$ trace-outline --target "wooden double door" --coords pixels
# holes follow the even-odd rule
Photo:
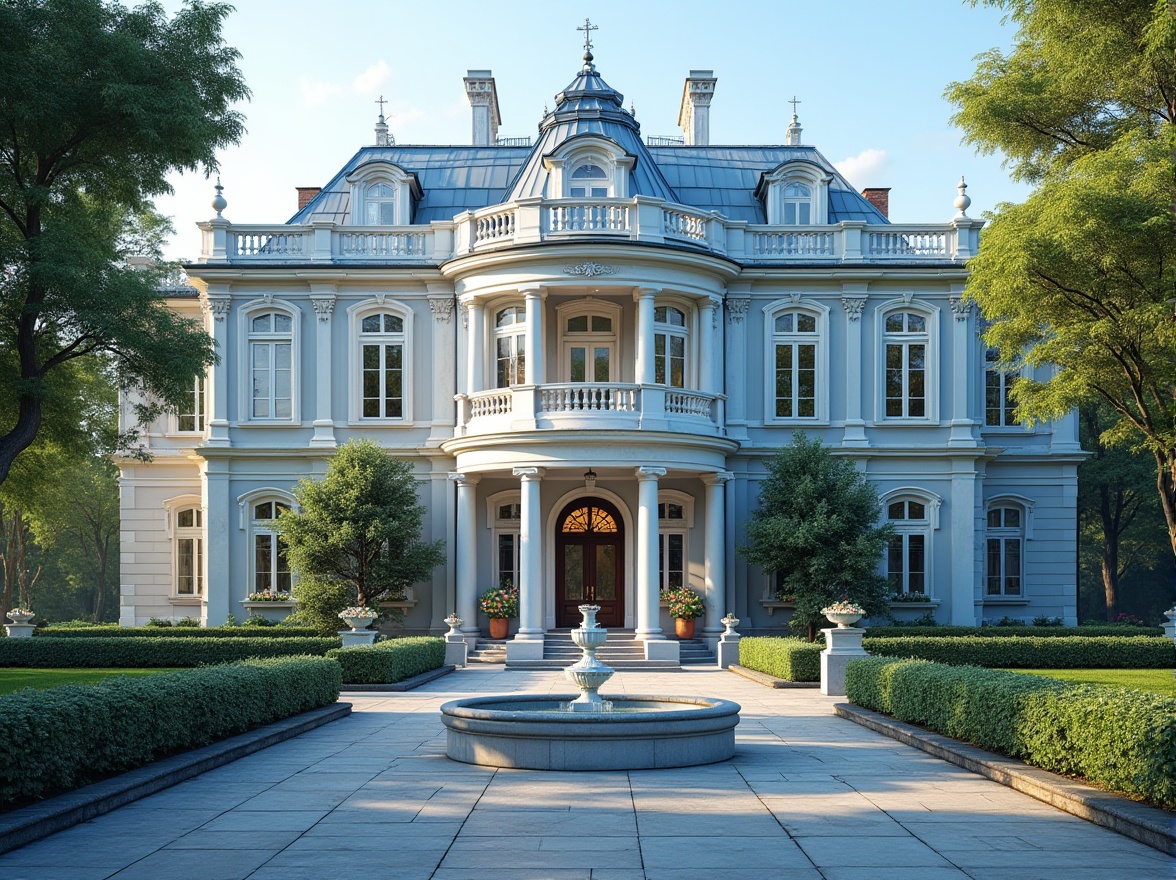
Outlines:
[[[555,596],[556,624],[558,628],[577,627],[582,620],[577,606],[584,604],[598,604],[597,622],[605,628],[618,628],[624,625],[624,540],[622,519],[614,505],[600,498],[581,498],[564,507],[556,523],[556,573]]]

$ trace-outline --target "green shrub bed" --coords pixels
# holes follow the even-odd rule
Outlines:
[[[847,672],[847,698],[853,703],[1055,772],[1086,777],[1092,783],[1148,801],[1169,810],[1176,808],[1176,699],[1124,689],[1072,684],[1042,677],[966,666],[952,666],[924,661],[872,657],[850,662]]]
[[[743,666],[784,680],[796,682],[814,682],[820,680],[820,653],[824,647],[822,642],[811,643],[798,638],[776,637],[745,637],[739,641],[739,663]]]
[[[43,637],[19,639],[0,639],[0,667],[76,668],[95,667],[185,667],[232,662],[252,658],[300,655],[322,655],[341,644],[338,638],[209,638],[62,638]]]
[[[148,763],[168,755],[200,746],[337,701],[341,685],[339,664],[320,657],[286,657],[153,675],[145,678],[118,677],[93,685],[67,685],[44,691],[26,690],[0,697],[0,755],[8,756],[0,765],[0,810],[57,794]]]
[[[443,666],[445,657],[445,639],[434,637],[407,637],[394,639],[368,646],[358,646],[334,649],[328,652],[327,656],[337,661],[342,668],[343,682],[349,684],[386,684],[395,683]]]
[[[1142,627],[1122,625],[1084,625],[1080,627],[1020,626],[988,626],[980,627],[958,626],[897,626],[888,625],[867,627],[866,638],[902,638],[918,636],[935,637],[976,636],[999,638],[1020,637],[1039,637],[1046,638],[1069,637],[1093,637],[1114,636],[1118,637],[1141,636],[1163,637],[1163,630],[1159,627]]]
[[[1176,643],[1166,638],[1139,636],[1058,637],[1018,638],[977,636],[943,637],[911,636],[900,638],[884,638],[870,637],[863,639],[863,648],[872,655],[918,658],[946,664],[1006,668],[1095,668],[1116,669],[1139,668],[1172,668],[1176,663]]]
[[[33,633],[34,637],[65,638],[311,638],[321,635],[313,627],[273,626],[269,627],[253,626],[225,627],[126,627],[104,626],[76,627],[59,626],[39,627]]]

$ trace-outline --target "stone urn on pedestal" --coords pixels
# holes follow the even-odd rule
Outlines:
[[[1163,624],[1163,629],[1166,636],[1176,642],[1176,605],[1171,609],[1164,612],[1166,619]]]
[[[449,631],[445,634],[445,666],[466,666],[468,662],[468,646],[460,629],[464,621],[454,613],[442,621],[449,627]]]
[[[821,652],[821,673],[820,690],[822,694],[843,696],[846,692],[845,686],[846,668],[852,659],[868,656],[862,646],[862,639],[866,629],[851,626],[864,616],[865,610],[853,602],[841,601],[822,609],[821,613],[838,626],[834,628],[822,629],[826,642],[826,649]]]
[[[35,614],[29,610],[22,608],[15,608],[6,613],[8,617],[13,623],[4,625],[8,636],[16,638],[31,637],[35,628],[31,621]]]
[[[379,617],[379,612],[373,609],[365,607],[349,607],[338,613],[338,617],[344,621],[352,629],[339,632],[344,647],[374,644],[376,631],[368,628],[372,622]]]

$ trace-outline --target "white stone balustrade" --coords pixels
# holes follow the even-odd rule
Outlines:
[[[961,217],[944,224],[910,225],[869,225],[859,220],[827,226],[782,227],[725,220],[721,215],[638,195],[631,199],[528,199],[459,214],[454,221],[436,221],[426,226],[354,227],[319,221],[306,226],[237,225],[223,219],[202,223],[202,263],[259,264],[279,262],[339,263],[372,260],[435,264],[462,254],[544,241],[590,236],[651,243],[675,241],[748,263],[809,262],[827,263],[898,262],[961,262],[976,254],[982,222]]]

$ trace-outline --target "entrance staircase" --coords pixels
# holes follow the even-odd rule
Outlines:
[[[632,631],[610,630],[606,644],[597,650],[596,656],[603,663],[619,671],[632,670],[670,670],[689,665],[713,665],[717,662],[715,654],[702,639],[680,640],[680,664],[672,661],[653,661],[644,659],[643,643],[635,639]],[[545,633],[543,659],[509,663],[510,669],[556,669],[571,666],[581,658],[583,652],[573,643],[569,630],[556,630]],[[479,638],[475,647],[468,655],[469,664],[506,664],[506,640],[495,640]]]

